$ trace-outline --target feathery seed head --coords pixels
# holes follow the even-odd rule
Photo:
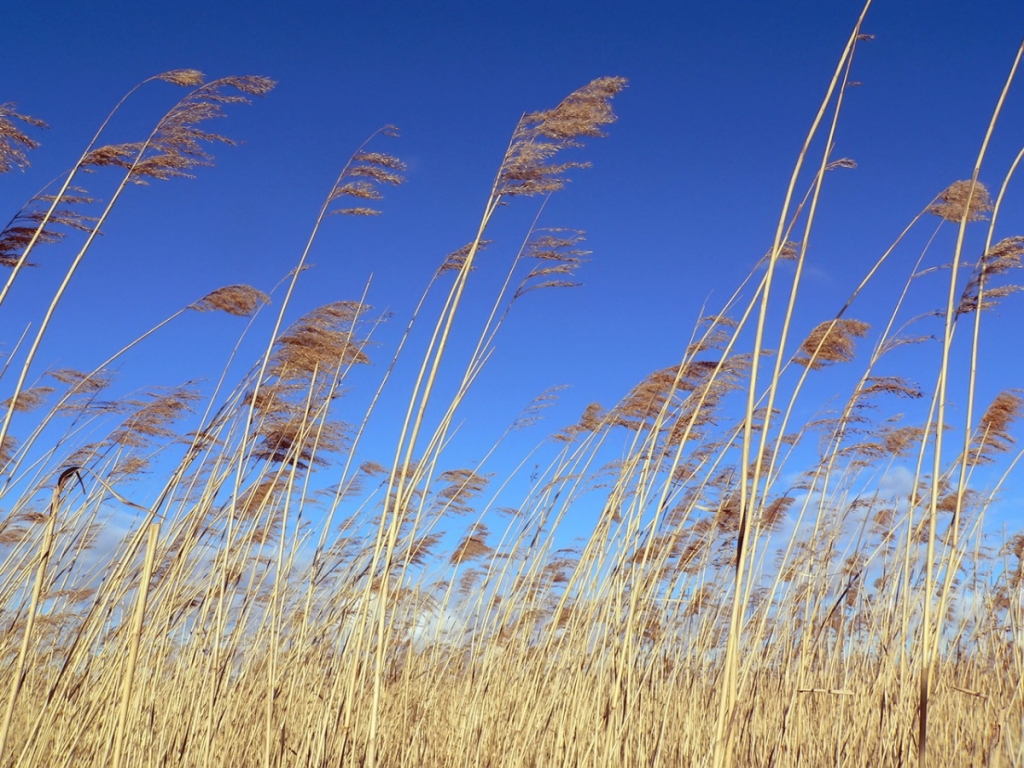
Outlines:
[[[576,269],[586,261],[591,252],[576,248],[579,243],[585,239],[583,231],[558,228],[538,229],[539,234],[529,241],[524,252],[524,257],[534,259],[540,262],[524,277],[513,298],[514,300],[534,290],[556,287],[578,287],[580,284],[568,279],[575,276]]]
[[[406,164],[396,157],[385,153],[360,151],[353,156],[339,178],[329,197],[328,203],[350,196],[359,200],[380,200],[383,196],[377,187],[385,184],[397,186],[403,183],[406,179],[400,174],[406,170]],[[329,215],[372,216],[380,214],[379,210],[365,206],[329,210]],[[389,124],[377,132],[390,137],[398,136],[397,129]]]
[[[919,386],[900,377],[891,376],[889,377],[866,377],[864,385],[861,389],[859,395],[862,398],[877,395],[888,394],[895,395],[900,398],[913,399],[920,399],[923,395]]]
[[[107,387],[111,381],[111,374],[105,371],[99,371],[89,374],[69,368],[62,368],[49,371],[47,375],[61,383],[70,386],[72,392],[84,392],[95,393]]]
[[[983,431],[993,434],[1008,436],[1008,427],[1024,413],[1024,398],[1010,391],[1005,391],[998,394],[986,410],[980,421],[980,426]]]
[[[10,462],[17,448],[18,444],[17,439],[9,435],[4,437],[0,444],[0,469]]]
[[[987,189],[982,183],[968,180],[961,180],[953,183],[938,196],[933,204],[927,208],[929,212],[947,221],[958,223],[966,218],[966,222],[983,221],[988,219],[987,215],[992,209],[992,202]]]
[[[616,117],[610,106],[610,100],[627,86],[625,78],[606,77],[595,80],[571,94],[553,109],[527,114],[522,118],[513,135],[513,140],[498,175],[497,190],[500,196],[533,195],[552,192],[562,188],[568,181],[564,175],[567,170],[588,167],[581,162],[553,163],[552,159],[563,149],[582,146],[581,139],[603,137],[602,127],[615,121]]]
[[[1021,290],[1021,286],[1013,284],[998,286],[988,286],[988,279],[1022,267],[1022,254],[1024,254],[1024,236],[1016,236],[1006,238],[993,246],[982,256],[963,291],[956,311],[958,315],[992,308],[1003,298]]]
[[[536,136],[542,136],[569,145],[583,138],[604,137],[601,127],[615,122],[616,116],[610,107],[610,100],[626,87],[628,81],[621,77],[603,77],[595,80],[569,95],[554,109],[527,114],[523,122],[531,127]]]
[[[864,338],[870,328],[869,324],[856,320],[842,318],[820,323],[802,343],[801,350],[803,354],[794,358],[795,363],[817,370],[836,362],[848,362],[853,359],[855,347],[854,338]]]
[[[982,258],[980,264],[987,275],[1000,274],[1014,268],[1020,268],[1022,264],[1022,256],[1024,256],[1024,236],[1012,236],[1003,239],[991,247]]]
[[[198,70],[192,69],[180,69],[176,70],[171,70],[155,76],[158,79],[176,85],[186,87],[196,87],[202,85],[205,80],[204,74]]]
[[[993,454],[1008,452],[1015,442],[1009,431],[1012,424],[1024,414],[1024,398],[1012,391],[1003,391],[997,395],[979,420],[977,434],[972,442],[968,463],[972,465],[989,463],[994,460]]]
[[[40,226],[56,197],[49,195],[41,195],[33,199],[26,208],[17,213],[6,228],[0,234],[0,266],[15,267],[20,261],[25,250],[34,238],[37,244],[60,242],[65,236],[65,232],[53,228],[58,225],[87,232],[97,219],[66,206],[87,205],[96,201],[77,187],[71,187],[62,197],[57,208],[50,213],[46,227],[40,231]],[[21,266],[35,266],[32,262],[24,261]]]
[[[335,421],[312,422],[302,407],[294,407],[288,411],[273,415],[261,424],[257,432],[262,441],[253,451],[253,457],[267,462],[293,465],[303,470],[311,465],[323,466],[329,463],[320,454],[342,450],[347,438],[347,428],[345,424]]]
[[[841,158],[827,164],[825,170],[829,171],[842,168],[843,169],[852,169],[857,167],[857,162],[850,158]]]
[[[437,503],[442,510],[449,511],[459,514],[466,514],[474,511],[467,504],[473,497],[478,495],[485,490],[490,481],[489,476],[479,474],[467,469],[459,469],[442,472],[436,480],[446,485],[436,492]]]
[[[416,566],[424,564],[432,553],[432,549],[436,546],[441,539],[443,534],[435,532],[420,537],[411,543],[406,553],[405,558],[410,565]]]
[[[244,403],[250,405],[264,417],[273,416],[285,413],[293,409],[293,398],[304,390],[303,385],[293,382],[278,382],[264,383],[255,393],[251,392],[247,394]]]
[[[558,393],[566,388],[566,385],[559,385],[547,389],[535,398],[516,419],[510,427],[510,431],[522,429],[536,424],[542,417],[542,412],[556,403],[559,397]]]
[[[578,425],[583,431],[595,431],[601,427],[604,422],[604,412],[600,403],[595,402],[587,405],[583,413],[580,418]]]
[[[82,169],[88,171],[95,167],[112,167],[131,168],[133,159],[137,156],[144,145],[140,142],[127,143],[107,145],[96,148],[87,153],[81,163]]]
[[[764,254],[759,263],[765,263],[771,261],[774,254],[777,260],[782,260],[793,261],[797,260],[802,243],[797,241],[791,241],[787,240],[779,244],[777,251],[774,247]]]
[[[767,531],[777,531],[784,525],[786,515],[789,509],[795,501],[794,497],[784,495],[775,499],[762,511],[760,525]]]
[[[331,212],[331,215],[343,215],[365,217],[380,215],[380,210],[362,206],[360,207],[355,207],[340,209]]]
[[[389,474],[389,469],[383,465],[371,460],[367,460],[362,463],[359,468],[360,470],[370,476],[379,476]]]
[[[191,177],[190,171],[197,166],[211,165],[213,158],[203,145],[216,142],[232,145],[236,142],[224,136],[199,129],[199,125],[211,119],[223,117],[223,106],[227,104],[250,103],[249,97],[266,95],[275,85],[275,81],[259,76],[232,76],[214,80],[198,87],[183,99],[162,119],[150,140],[144,144],[118,145],[104,158],[107,164],[120,164],[130,156],[134,158],[128,163],[133,183],[146,184],[148,179],[164,180],[177,177]],[[228,89],[238,91],[241,95],[227,93]]]
[[[798,252],[802,245],[800,242],[787,240],[780,245],[777,258],[781,260],[796,260],[798,256]]]
[[[195,389],[186,385],[163,393],[153,394],[148,402],[144,402],[110,437],[113,443],[130,447],[142,447],[155,438],[171,437],[173,433],[169,428],[170,424],[187,413],[191,412],[192,404],[202,398]]]
[[[44,386],[39,386],[22,391],[15,397],[9,398],[0,403],[0,409],[7,410],[12,408],[16,412],[27,412],[33,410],[41,405],[45,402],[46,397],[54,391],[54,387]]]
[[[341,301],[325,305],[309,313],[299,320],[278,340],[274,360],[273,374],[293,377],[310,375],[314,370],[329,372],[343,365],[366,364],[370,361],[364,350],[370,343],[355,336],[361,320],[371,307],[357,302]]]
[[[148,469],[150,465],[150,461],[145,457],[129,455],[119,461],[110,471],[108,475],[108,479],[113,480],[122,480],[136,476],[145,473]]]
[[[883,443],[887,451],[892,455],[896,457],[909,453],[912,448],[920,442],[924,435],[924,431],[921,427],[906,426],[898,428],[893,428],[883,431],[882,436]]]
[[[213,311],[223,311],[234,316],[252,316],[256,310],[269,302],[269,298],[265,293],[249,286],[240,284],[223,287],[213,291],[200,300],[188,307],[200,312]]]
[[[469,255],[473,250],[474,246],[474,242],[470,242],[449,254],[437,271],[435,275],[439,276],[450,271],[458,271],[464,268]],[[481,240],[476,243],[476,253],[485,250],[491,242],[490,240]],[[475,266],[469,269],[475,269]]]
[[[471,525],[464,537],[456,548],[449,561],[453,565],[488,556],[494,550],[486,544],[486,539],[489,534],[487,527],[481,523]]]
[[[272,504],[275,497],[287,486],[287,482],[284,478],[265,478],[259,483],[250,487],[240,496],[236,509],[236,515],[241,519],[252,519],[260,515],[264,509]]]
[[[605,424],[607,416],[599,403],[595,402],[589,404],[585,409],[578,422],[567,427],[554,435],[553,439],[560,442],[572,442],[578,435],[590,432],[595,432]]]
[[[0,173],[11,172],[14,168],[23,169],[29,164],[25,151],[34,149],[39,146],[37,142],[22,131],[15,121],[37,128],[47,128],[46,123],[30,116],[15,112],[16,105],[12,103],[0,104]]]

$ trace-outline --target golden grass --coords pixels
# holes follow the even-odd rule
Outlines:
[[[284,323],[319,230],[331,214],[378,214],[385,186],[402,183],[403,162],[364,143],[341,170],[283,290],[265,351],[239,382],[221,381],[208,397],[187,386],[109,400],[110,365],[188,309],[253,317],[267,310],[268,295],[242,284],[220,288],[182,309],[90,372],[61,369],[29,387],[39,343],[68,284],[121,193],[129,185],[181,176],[210,161],[208,142],[228,140],[198,127],[226,106],[269,91],[266,78],[226,78],[207,83],[192,69],[150,78],[192,89],[141,142],[103,146],[97,136],[56,193],[31,200],[0,239],[0,257],[10,272],[1,303],[35,248],[79,231],[84,240],[41,324],[6,364],[0,459],[0,664],[4,669],[0,766],[235,766],[844,765],[1020,765],[1024,755],[1022,620],[1024,533],[994,541],[984,518],[1021,455],[1011,434],[1024,400],[1008,388],[983,408],[974,402],[983,311],[1014,292],[1006,280],[1021,264],[1022,238],[993,239],[1012,165],[994,201],[979,180],[987,136],[973,176],[939,193],[874,264],[846,303],[809,329],[794,320],[818,200],[830,175],[855,165],[831,153],[856,48],[868,39],[858,24],[848,40],[792,175],[773,245],[732,297],[680,344],[673,363],[644,377],[611,408],[594,403],[515,467],[495,457],[502,444],[481,447],[473,469],[446,463],[459,408],[484,367],[507,315],[534,290],[571,287],[587,255],[578,231],[535,227],[527,234],[470,348],[452,357],[451,335],[490,222],[514,198],[557,193],[582,162],[562,159],[613,123],[612,100],[627,83],[602,77],[516,125],[473,241],[441,261],[365,413],[349,424],[338,418],[351,371],[370,362],[380,321],[364,297],[331,303]],[[952,258],[933,237],[887,317],[846,317],[913,227],[956,227]],[[365,456],[361,448],[384,387],[407,390],[407,407],[387,466]],[[928,320],[940,326],[935,383],[890,373]],[[35,120],[0,107],[0,170],[26,166]],[[90,198],[74,184],[89,167],[121,174],[100,217],[76,213]],[[908,306],[933,270],[949,277],[941,312],[910,319]],[[962,446],[951,448],[949,386],[968,392]],[[816,378],[846,394],[812,419],[804,418]],[[981,258],[964,272],[968,225],[989,228]],[[534,427],[556,392],[539,396],[508,431]],[[143,507],[130,480],[152,465],[156,501]],[[397,359],[420,355],[409,381],[392,381]],[[116,540],[98,527],[112,516],[131,523]],[[455,392],[438,395],[440,370],[455,374]],[[435,292],[440,309],[433,322],[420,316]],[[965,348],[972,365],[953,364],[954,342]],[[370,138],[374,143],[397,134],[390,125]]]

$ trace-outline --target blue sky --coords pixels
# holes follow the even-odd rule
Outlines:
[[[593,399],[609,405],[645,374],[678,361],[704,301],[713,310],[770,246],[790,169],[859,9],[860,2],[723,2],[712,3],[538,2],[491,3],[62,2],[45,11],[26,3],[7,9],[0,35],[0,98],[50,123],[28,171],[0,178],[8,213],[73,162],[111,106],[136,82],[166,69],[194,66],[210,76],[260,73],[280,81],[276,91],[250,107],[232,109],[216,129],[245,143],[216,150],[216,167],[198,169],[198,177],[129,190],[73,286],[36,365],[88,367],[177,309],[221,285],[244,282],[268,291],[295,263],[319,205],[346,157],[381,123],[397,124],[404,137],[381,147],[409,162],[408,184],[387,194],[379,220],[330,220],[310,257],[318,267],[302,282],[291,317],[330,300],[357,298],[372,272],[371,304],[396,313],[377,359],[387,359],[415,301],[445,254],[471,239],[507,140],[521,112],[553,107],[567,93],[600,75],[627,76],[631,86],[614,102],[620,121],[582,155],[595,164],[548,204],[541,224],[586,230],[593,261],[584,268],[580,290],[537,293],[516,310],[468,414],[483,436],[479,454],[531,398],[550,385],[567,384],[566,409],[551,429],[571,420]],[[877,38],[859,49],[853,76],[865,84],[850,94],[835,154],[855,158],[859,168],[829,177],[810,256],[807,298],[799,319],[806,329],[834,314],[860,276],[913,216],[951,181],[968,177],[986,124],[1024,29],[1024,6],[1016,2],[968,3],[927,0],[878,1],[864,28]],[[228,317],[187,316],[122,365],[124,387],[216,377],[242,323]],[[0,318],[8,350],[27,321],[36,321],[71,250],[63,245],[37,252],[41,267],[26,277]],[[1023,138],[1024,83],[1013,90],[982,179],[996,185]],[[112,128],[109,141],[135,140],[180,94],[159,83],[139,95]],[[498,216],[486,258],[496,265],[511,258],[539,202],[518,199]],[[924,230],[856,316],[869,319],[888,304],[927,234]],[[1024,384],[1018,360],[990,354],[990,389]],[[1011,194],[1000,236],[1011,235],[1024,194]],[[1012,329],[1024,320],[1018,306],[1008,302],[998,322]],[[469,324],[486,307],[471,302],[463,318]],[[499,275],[481,268],[480,285]]]

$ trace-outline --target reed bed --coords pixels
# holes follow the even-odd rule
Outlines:
[[[773,241],[737,291],[684,338],[665,338],[668,366],[645,376],[614,405],[593,404],[517,464],[500,453],[512,432],[534,430],[558,392],[541,394],[496,443],[480,445],[472,468],[448,463],[460,408],[494,351],[495,337],[528,294],[572,287],[588,255],[580,231],[533,226],[492,297],[469,346],[453,341],[493,216],[560,192],[570,175],[584,175],[585,144],[605,136],[624,79],[601,77],[515,126],[473,239],[441,261],[395,350],[373,346],[381,318],[363,296],[345,297],[288,321],[318,233],[334,214],[355,217],[379,214],[387,188],[405,181],[390,125],[368,139],[341,169],[286,280],[269,294],[245,285],[226,286],[198,300],[91,370],[46,369],[37,352],[67,287],[123,191],[184,176],[211,162],[209,120],[273,89],[265,77],[205,78],[194,70],[169,71],[139,85],[171,83],[187,93],[139,142],[104,145],[105,122],[70,172],[27,203],[0,236],[4,301],[41,246],[78,249],[46,312],[3,361],[4,410],[0,436],[0,666],[0,766],[556,766],[1024,765],[1022,606],[1024,533],[995,532],[985,522],[1021,455],[1011,434],[1024,402],[1011,383],[990,402],[978,402],[979,350],[994,305],[1012,295],[1024,237],[1002,235],[1001,204],[1017,162],[988,189],[979,178],[1006,91],[995,109],[973,173],[927,200],[887,251],[864,262],[864,279],[843,307],[817,307],[801,283],[820,197],[830,179],[855,165],[832,150],[855,55],[869,39],[856,25],[841,55],[794,169]],[[238,317],[242,336],[271,325],[265,349],[243,376],[223,375],[210,393],[186,385],[121,396],[108,369],[185,312],[224,312]],[[0,107],[0,171],[26,166],[40,122]],[[396,390],[406,405],[386,458],[363,450],[382,394]],[[902,274],[901,298],[881,316],[861,299],[882,275]],[[364,414],[345,407],[354,370],[379,373]],[[925,253],[908,254],[903,241],[920,230],[932,233]],[[114,544],[101,528],[116,518],[125,531]],[[820,318],[808,328],[797,319],[807,306]]]

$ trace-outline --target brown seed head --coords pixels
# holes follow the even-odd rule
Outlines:
[[[445,260],[435,273],[438,276],[450,271],[460,271],[465,267],[469,254],[473,252],[474,242],[470,242],[446,256]],[[489,240],[480,240],[476,245],[476,254],[484,250],[492,242]],[[476,268],[471,266],[471,270]]]
[[[364,351],[368,344],[367,340],[358,338],[356,332],[362,317],[372,308],[358,302],[342,301],[325,305],[309,313],[294,324],[278,341],[273,360],[274,365],[273,374],[293,377],[310,375],[314,370],[324,373],[332,372],[339,366],[366,364],[371,361]]]
[[[347,197],[359,200],[380,200],[383,196],[378,187],[385,184],[397,186],[403,183],[406,179],[400,174],[406,170],[406,164],[396,157],[380,152],[360,152],[354,155],[340,177],[329,197],[328,204]],[[365,206],[329,210],[329,215],[370,216],[377,215],[381,212],[374,208]],[[392,126],[386,126],[378,132],[388,136],[397,136],[397,130]]]
[[[14,168],[23,169],[29,165],[25,151],[37,148],[39,144],[18,128],[17,121],[36,128],[44,128],[48,127],[43,121],[15,112],[16,105],[12,103],[0,104],[0,173],[11,172]]]
[[[930,213],[951,222],[958,223],[965,219],[969,222],[987,220],[987,213],[992,210],[992,202],[989,194],[985,186],[979,182],[972,182],[968,179],[955,182],[940,194],[928,209]]]
[[[119,480],[132,477],[146,472],[150,464],[149,460],[145,457],[129,455],[117,463],[110,471],[107,479],[114,480]]]
[[[282,463],[304,469],[313,464],[322,466],[327,463],[319,454],[338,451],[345,445],[347,438],[347,427],[342,423],[330,420],[313,422],[301,408],[297,407],[288,412],[273,415],[260,424],[257,433],[262,439],[260,443],[253,451],[253,457],[272,463]]]
[[[1011,449],[1015,441],[1009,431],[1012,424],[1024,414],[1024,398],[1011,391],[1003,391],[997,395],[981,417],[975,439],[973,440],[969,463],[974,464],[987,463],[994,460],[993,454],[1006,452]]]
[[[116,444],[132,447],[139,447],[147,444],[154,438],[170,437],[174,434],[169,427],[174,421],[190,412],[192,404],[200,399],[200,394],[189,386],[174,388],[168,392],[151,395],[149,401],[145,402],[114,431],[109,439]]]
[[[203,84],[205,77],[203,73],[195,69],[179,69],[165,72],[156,76],[157,79],[176,85],[186,87],[197,87]]]
[[[449,562],[454,565],[490,555],[494,550],[486,544],[486,539],[489,534],[487,527],[480,522],[470,527],[452,555]]]
[[[11,460],[17,448],[18,444],[17,439],[9,435],[4,437],[0,444],[0,470]]]
[[[388,468],[375,461],[367,460],[362,463],[359,468],[360,470],[368,475],[373,476],[387,475],[390,472]]]
[[[40,195],[33,199],[26,208],[18,212],[0,234],[0,266],[14,267],[19,263],[25,250],[34,238],[37,245],[58,242],[65,238],[65,233],[54,227],[61,226],[82,231],[89,230],[97,219],[68,206],[85,205],[96,201],[86,195],[81,188],[73,187],[64,194],[59,202],[61,207],[54,208],[43,230],[39,230],[56,196]],[[35,266],[32,262],[24,261],[22,266]]]
[[[786,240],[779,245],[776,258],[780,260],[794,261],[797,260],[802,243],[797,241]],[[768,262],[776,252],[773,246],[762,258],[760,262]]]
[[[1008,435],[1008,429],[1013,422],[1020,417],[1024,408],[1024,400],[1018,395],[1007,390],[998,394],[983,415],[980,421],[980,429],[991,434]]]
[[[826,164],[826,171],[837,169],[853,169],[857,167],[857,163],[853,159],[847,158],[841,158]]]
[[[626,87],[628,81],[621,77],[603,77],[595,80],[566,97],[560,104],[553,109],[529,114],[524,119],[524,123],[533,126],[534,134],[565,143],[578,142],[580,138],[605,136],[601,128],[614,122],[616,118],[609,101]]]
[[[139,142],[105,145],[94,149],[87,153],[81,162],[82,168],[89,170],[94,167],[112,167],[131,168],[132,162],[144,145]]]
[[[129,165],[132,181],[143,185],[150,179],[164,180],[177,177],[191,177],[190,171],[197,166],[212,164],[213,156],[206,150],[206,145],[216,142],[232,145],[234,141],[224,136],[203,130],[199,126],[206,121],[224,116],[223,107],[228,104],[250,103],[249,97],[266,95],[275,85],[274,81],[260,76],[232,76],[218,79],[200,86],[185,97],[160,121],[151,139],[145,144],[122,145],[121,158]],[[110,164],[119,164],[116,150],[107,159]]]
[[[27,412],[33,410],[41,405],[45,402],[46,397],[54,391],[53,387],[43,386],[39,386],[22,391],[18,396],[9,398],[0,403],[0,409],[7,410],[13,407],[15,412]]]
[[[466,505],[471,499],[484,491],[490,481],[490,477],[476,473],[468,469],[457,469],[443,472],[437,478],[438,482],[446,484],[436,492],[437,502],[443,510],[464,514],[474,511]]]
[[[217,289],[188,307],[200,312],[211,311],[223,311],[231,315],[240,316],[252,316],[257,309],[269,302],[269,297],[261,291],[246,285],[232,285]]]
[[[626,87],[626,79],[618,77],[606,77],[595,80],[571,94],[553,109],[524,115],[513,136],[513,140],[499,173],[497,188],[500,195],[533,195],[555,191],[563,187],[567,181],[564,174],[569,169],[586,167],[585,162],[553,163],[553,158],[564,148],[582,146],[581,138],[603,137],[602,127],[611,123],[616,119],[609,100]]]
[[[559,397],[558,393],[565,389],[567,385],[559,385],[547,389],[535,398],[519,415],[510,427],[512,431],[526,428],[534,425],[541,420],[543,411],[557,403]]]
[[[1024,251],[1024,237],[1015,236],[1006,238],[993,246],[980,259],[962,294],[956,312],[962,314],[988,309],[996,305],[1000,299],[1019,291],[1021,286],[1013,284],[997,286],[988,285],[991,279],[1015,269],[1021,268]]]
[[[772,531],[776,531],[781,528],[785,521],[785,516],[789,509],[796,500],[790,496],[783,496],[775,499],[763,510],[761,517],[761,525],[765,530]]]
[[[528,242],[523,256],[540,262],[523,279],[513,298],[516,299],[533,290],[554,287],[578,287],[579,284],[568,279],[574,277],[579,266],[587,261],[591,252],[576,247],[584,238],[584,231],[559,228],[538,229],[538,234]]]
[[[907,454],[924,437],[924,431],[921,427],[905,426],[882,431],[882,442],[888,452],[894,456],[901,456]]]
[[[869,324],[856,320],[840,318],[819,324],[802,343],[801,350],[804,356],[798,356],[793,359],[795,363],[817,370],[836,362],[848,362],[853,359],[855,348],[854,338],[864,338],[870,328]]]
[[[438,544],[442,537],[441,533],[436,532],[422,536],[411,543],[406,553],[406,559],[410,565],[422,565],[432,553],[432,549]]]
[[[919,386],[900,377],[892,376],[890,377],[867,377],[864,384],[859,393],[860,398],[870,397],[877,395],[890,394],[899,398],[916,399],[922,398],[923,394]]]
[[[264,509],[273,504],[274,499],[281,491],[287,487],[287,481],[282,478],[271,477],[265,479],[245,491],[238,500],[236,515],[241,519],[252,519],[263,513]]]

